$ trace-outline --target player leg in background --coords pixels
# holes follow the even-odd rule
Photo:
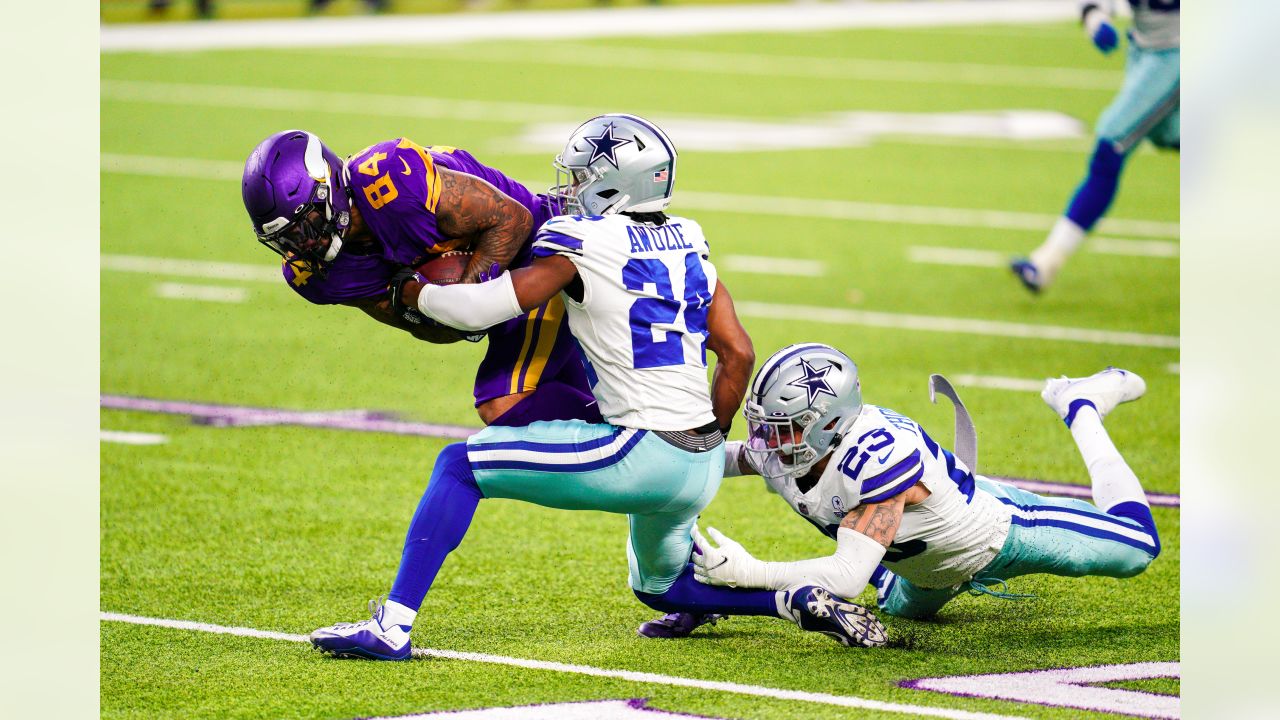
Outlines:
[[[1052,284],[1067,261],[1107,211],[1117,193],[1121,172],[1130,153],[1149,134],[1160,147],[1178,148],[1178,139],[1170,142],[1165,131],[1156,136],[1153,131],[1158,127],[1167,130],[1169,117],[1177,113],[1180,104],[1179,83],[1179,49],[1145,50],[1137,47],[1130,41],[1127,58],[1125,81],[1117,97],[1101,116],[1096,131],[1097,141],[1089,162],[1086,176],[1077,188],[1064,213],[1052,229],[1045,241],[1026,258],[1016,258],[1010,268],[1028,290],[1039,292]]]
[[[579,419],[589,423],[603,422],[583,369],[577,346],[569,331],[562,300],[557,296],[544,305],[490,330],[488,334],[488,350],[477,371],[475,394],[477,411],[486,425],[523,426],[539,421]]]

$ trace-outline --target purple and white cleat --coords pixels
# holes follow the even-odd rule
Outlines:
[[[884,626],[874,614],[864,607],[834,595],[824,588],[816,586],[799,586],[786,591],[785,603],[793,621],[803,630],[822,633],[849,647],[881,647],[887,644],[887,632]]]
[[[670,639],[687,637],[697,628],[707,624],[714,625],[720,620],[728,616],[720,614],[699,614],[678,612],[665,615],[661,618],[643,623],[637,630],[638,634],[644,637]]]
[[[358,658],[389,661],[407,660],[411,657],[410,626],[393,624],[383,625],[384,606],[380,599],[369,600],[371,619],[354,623],[340,623],[313,631],[310,636],[311,644],[323,653],[339,658]]]

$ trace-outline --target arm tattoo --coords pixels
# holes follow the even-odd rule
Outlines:
[[[504,270],[514,257],[532,228],[532,219],[528,210],[481,178],[439,168],[441,194],[436,213],[438,227],[447,237],[471,239],[472,257],[462,278],[462,282],[475,282],[481,272],[488,271],[494,263]]]
[[[906,499],[900,494],[883,502],[859,506],[847,514],[841,523],[841,527],[846,527],[865,535],[887,547],[892,544],[901,523]]]

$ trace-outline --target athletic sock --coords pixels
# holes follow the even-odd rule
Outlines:
[[[379,622],[384,629],[393,625],[412,626],[416,618],[416,611],[400,603],[393,600],[387,600],[383,606],[383,613]]]
[[[471,471],[465,443],[456,443],[446,447],[437,458],[429,484],[412,519],[406,538],[398,573],[388,599],[416,613],[447,555],[457,547],[465,535],[478,504],[483,496]]]
[[[1101,509],[1107,512],[1121,503],[1134,502],[1147,505],[1146,496],[1137,477],[1129,467],[1107,434],[1097,410],[1090,404],[1083,404],[1075,409],[1070,431],[1091,476],[1094,502]]]
[[[656,594],[634,591],[637,597],[648,606],[665,613],[680,612],[699,614],[719,613],[728,615],[786,617],[785,603],[781,596],[785,595],[783,591],[741,589],[708,585],[695,581],[692,564],[690,563],[669,589],[663,593]]]
[[[1036,267],[1041,284],[1046,285],[1052,282],[1069,257],[1076,251],[1085,238],[1086,231],[1069,218],[1064,216],[1059,219],[1042,245],[1032,252],[1029,258]]]

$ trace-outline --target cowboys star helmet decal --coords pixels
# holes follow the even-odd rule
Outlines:
[[[801,358],[801,366],[804,376],[788,383],[788,386],[795,387],[806,390],[808,397],[808,404],[811,405],[820,394],[825,394],[836,398],[836,394],[825,378],[832,368],[831,364],[818,369],[808,363],[806,359]]]
[[[613,135],[614,125],[609,122],[598,137],[585,137],[584,140],[592,145],[592,154],[587,164],[590,165],[600,158],[606,158],[615,168],[619,168],[615,153],[618,147],[634,142],[632,139],[615,138]]]

